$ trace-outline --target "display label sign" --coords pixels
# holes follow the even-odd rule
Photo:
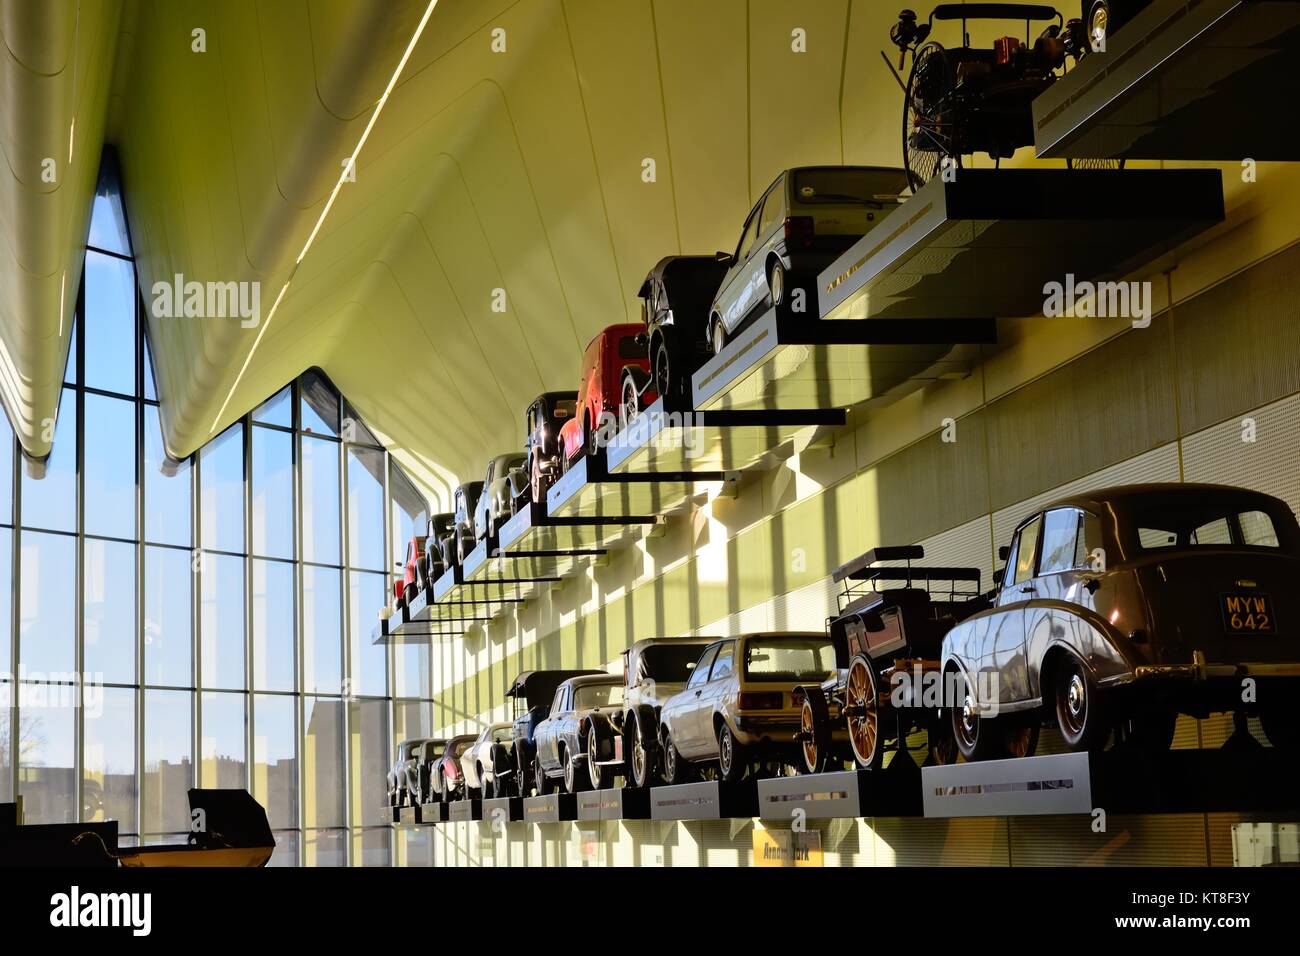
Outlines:
[[[754,867],[822,867],[824,862],[820,831],[800,832],[787,829],[764,830],[756,827],[753,831]]]

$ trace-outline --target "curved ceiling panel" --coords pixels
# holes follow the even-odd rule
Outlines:
[[[55,0],[45,4],[6,0],[0,6],[3,45],[0,60],[0,216],[0,397],[26,453],[38,459],[48,455],[68,347],[90,206],[100,162],[109,86],[112,74],[120,5],[116,0]]]

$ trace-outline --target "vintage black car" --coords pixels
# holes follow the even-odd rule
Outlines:
[[[561,682],[571,677],[587,674],[603,674],[603,670],[527,670],[518,675],[505,695],[513,701],[513,719],[512,744],[508,746],[499,744],[493,746],[492,752],[498,796],[529,796],[535,781],[534,760],[534,735],[537,725],[547,716],[557,688]]]
[[[424,552],[426,580],[429,585],[447,571],[448,567],[444,556],[443,541],[454,534],[454,515],[450,513],[443,513],[430,516],[428,522]],[[425,583],[418,586],[423,590]]]
[[[640,397],[649,388],[665,399],[665,407],[671,411],[691,411],[691,376],[712,354],[708,339],[710,307],[728,268],[727,258],[717,255],[681,255],[664,257],[650,270],[638,292],[641,302],[641,314],[646,326],[646,342],[650,373],[632,365],[624,370],[623,405],[626,413],[633,404],[631,418],[642,403]]]
[[[452,526],[449,533],[442,538],[441,545],[443,561],[447,568],[458,567],[475,546],[474,516],[478,500],[483,490],[483,482],[466,482],[455,489],[453,504],[454,508]]]
[[[900,50],[900,69],[910,51],[914,61],[905,88],[902,141],[904,163],[915,191],[941,172],[946,160],[959,166],[964,155],[982,151],[997,161],[1034,142],[1031,102],[1061,76],[1068,55],[1077,59],[1088,51],[1083,23],[1077,17],[1067,21],[1050,5],[1014,3],[946,3],[935,6],[927,23],[920,24],[914,11],[904,9],[890,32],[890,39]],[[970,20],[1005,20],[1025,24],[1025,39],[1011,35],[998,37],[990,47],[970,47],[967,27]],[[947,48],[930,36],[936,22],[959,22],[958,45]],[[1053,21],[1037,38],[1030,37],[1030,23]],[[1094,167],[1116,165],[1120,162],[1084,160],[1077,164]]]
[[[554,391],[544,393],[534,400],[525,411],[525,439],[526,473],[528,477],[528,498],[522,501],[516,491],[516,508],[529,502],[545,503],[547,490],[560,474],[562,454],[559,438],[560,429],[576,415],[578,395],[577,391]]]
[[[387,774],[387,789],[389,805],[395,807],[406,805],[414,802],[418,788],[418,768],[420,747],[424,742],[424,738],[414,738],[399,742],[397,746],[395,759]]]
[[[537,723],[534,732],[534,774],[537,791],[543,795],[550,792],[557,778],[562,780],[565,791],[571,794],[586,790],[592,778],[586,765],[593,719],[607,719],[622,712],[623,681],[620,677],[603,672],[568,678],[558,685],[546,718]],[[599,771],[594,775],[598,789],[607,782]]]
[[[1124,744],[1157,750],[1170,746],[1177,715],[1232,711],[1240,729],[1247,715],[1255,713],[1273,746],[1294,748],[1300,739],[1296,702],[1300,687],[1300,526],[1285,502],[1263,493],[1232,487],[1186,483],[1111,487],[1060,499],[1022,520],[1004,553],[1008,562],[993,606],[956,625],[944,638],[941,662],[962,694],[951,709],[956,746],[968,760],[1002,756],[1008,734],[1043,723],[1056,725],[1069,749],[1094,750],[1105,746],[1113,731]]]
[[[833,571],[833,580],[844,588],[839,596],[840,613],[828,626],[839,658],[836,676],[819,685],[807,685],[798,689],[802,704],[799,738],[805,771],[815,773],[840,768],[845,760],[853,760],[858,767],[883,768],[889,752],[905,750],[911,733],[926,731],[926,746],[936,762],[953,762],[952,744],[945,712],[938,706],[939,655],[944,634],[959,621],[991,605],[981,593],[979,568],[915,566],[911,562],[925,558],[923,547],[878,547]]]

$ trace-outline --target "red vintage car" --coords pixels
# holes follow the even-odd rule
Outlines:
[[[621,390],[624,370],[630,366],[649,374],[645,328],[639,322],[610,325],[590,341],[584,353],[578,389],[578,413],[564,425],[560,432],[562,466],[565,470],[585,454],[592,454],[617,432],[623,417]],[[657,398],[652,388],[640,397],[646,406]]]
[[[425,586],[426,570],[425,557],[422,538],[414,537],[408,543],[405,562],[397,565],[399,572],[393,583],[394,606],[399,608],[409,603],[420,589]]]

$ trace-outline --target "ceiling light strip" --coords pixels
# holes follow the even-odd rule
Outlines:
[[[259,345],[289,285],[316,238],[343,185],[352,174],[359,156],[387,101],[416,46],[439,0],[430,0],[387,85],[378,101],[364,130],[333,188],[323,209],[296,260],[288,277],[282,286],[265,320],[261,324],[253,344],[248,352],[232,386],[210,428],[210,434],[215,432],[244,376]]]

